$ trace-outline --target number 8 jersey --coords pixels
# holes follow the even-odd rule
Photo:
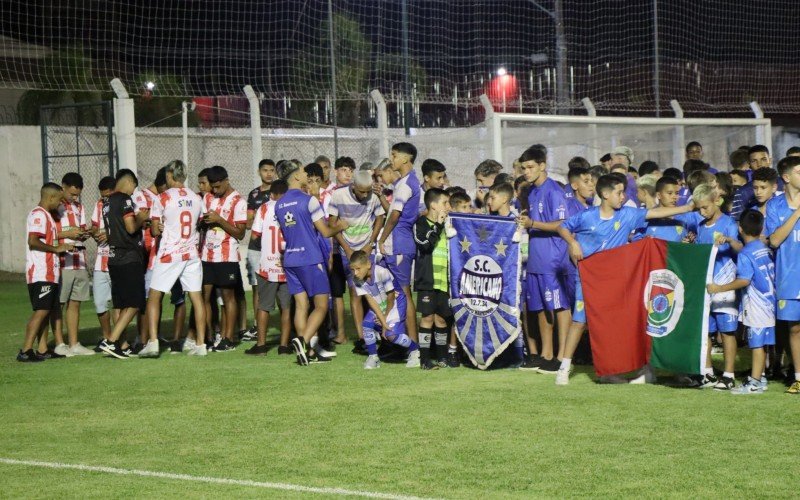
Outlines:
[[[179,261],[185,261],[199,258],[198,250],[199,242],[198,222],[205,210],[202,200],[198,195],[188,188],[170,188],[159,196],[152,207],[151,218],[156,225],[161,220],[164,225],[156,257],[161,262],[167,263]]]

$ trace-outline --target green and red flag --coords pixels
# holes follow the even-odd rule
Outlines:
[[[713,245],[685,244],[650,238],[646,238],[637,242],[593,255],[579,263],[579,268],[595,369],[599,376],[619,374],[638,370],[649,361],[653,367],[681,373],[700,374],[704,366],[708,332],[709,296],[706,292],[706,285],[711,279],[716,251]]]

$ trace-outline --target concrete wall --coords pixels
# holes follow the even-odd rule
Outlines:
[[[41,140],[39,127],[31,126],[2,126],[0,130],[0,271],[24,272],[25,266],[26,234],[25,227],[27,213],[39,202],[39,190],[42,184]]]

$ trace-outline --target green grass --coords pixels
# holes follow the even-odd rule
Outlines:
[[[466,369],[425,372],[387,364],[369,373],[360,368],[363,359],[340,347],[338,359],[326,366],[297,367],[289,356],[246,357],[240,350],[197,358],[167,354],[156,360],[113,360],[98,356],[20,365],[14,359],[29,312],[26,285],[5,280],[0,286],[3,320],[0,326],[0,413],[5,425],[0,437],[0,457],[70,463],[447,498],[566,497],[796,497],[795,477],[800,444],[794,436],[799,399],[785,394],[777,383],[764,396],[740,397],[708,391],[674,389],[662,386],[596,386],[586,369],[579,369],[569,387],[554,387],[552,376],[505,370],[482,372]],[[2,496],[93,497],[295,497],[301,494],[257,488],[0,464]],[[88,344],[98,337],[91,303],[83,309],[81,338]]]

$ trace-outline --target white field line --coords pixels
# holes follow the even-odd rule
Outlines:
[[[84,471],[129,476],[150,477],[182,481],[199,482],[214,484],[231,485],[307,493],[311,493],[371,498],[393,500],[426,500],[420,497],[399,494],[352,490],[329,487],[313,487],[286,483],[266,482],[193,475],[132,469],[125,469],[110,467],[29,460],[22,460],[0,457],[0,463],[10,465],[19,465],[23,466]]]

